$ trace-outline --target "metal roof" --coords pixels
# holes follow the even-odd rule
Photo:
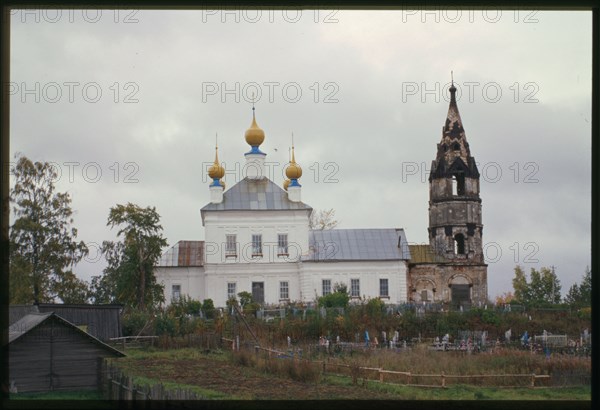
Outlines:
[[[39,313],[38,306],[36,305],[9,305],[9,325],[11,325],[28,314],[33,313]]]
[[[160,260],[157,266],[162,267],[176,267],[199,266],[204,266],[204,241],[179,241],[162,255]]]
[[[106,341],[112,338],[122,336],[120,315],[124,305],[116,304],[105,304],[101,305],[93,304],[72,304],[40,303],[38,307],[40,313],[46,313],[53,312],[63,319],[76,326],[86,325],[86,332],[102,341]]]
[[[54,313],[50,312],[48,313],[32,313],[28,314],[9,326],[9,343],[11,343],[43,322],[50,316]]]
[[[435,252],[431,245],[427,244],[418,244],[413,245],[409,245],[411,257],[410,263],[446,263],[451,261],[441,255]]]
[[[46,321],[53,319],[59,322],[90,339],[104,348],[120,356],[125,356],[125,354],[110,346],[64,319],[53,312],[48,312],[46,313],[33,313],[25,316],[9,327],[9,343],[12,343]]]
[[[222,203],[217,204],[209,203],[201,209],[202,214],[207,211],[248,210],[313,210],[310,206],[302,202],[294,202],[289,200],[287,192],[267,178],[256,180],[245,178],[224,192]]]
[[[405,234],[403,229],[387,228],[385,229],[349,229],[315,230],[309,231],[309,256],[302,259],[306,261],[321,262],[351,260],[410,260],[410,254]]]

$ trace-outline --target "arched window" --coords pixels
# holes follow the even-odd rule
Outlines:
[[[455,176],[452,176],[452,195],[455,196],[457,195],[458,189],[457,190],[458,186],[457,176],[453,175]]]
[[[464,235],[459,233],[460,234],[455,235],[454,239],[454,243],[455,247],[454,252],[457,255],[461,254],[459,255],[465,254],[465,240]]]
[[[456,142],[453,146],[453,150],[456,151],[460,151],[460,145],[457,143]]]
[[[459,174],[453,175],[452,178],[452,195],[455,196],[460,196],[465,195],[465,179],[464,174],[460,173]]]

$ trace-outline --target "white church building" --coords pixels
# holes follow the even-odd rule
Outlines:
[[[410,255],[407,241],[403,229],[347,229],[311,230],[309,224],[312,208],[301,200],[301,167],[296,163],[293,145],[291,161],[286,169],[287,178],[281,187],[265,176],[265,154],[259,149],[265,138],[265,132],[258,126],[253,112],[252,124],[245,134],[245,139],[251,148],[246,154],[245,178],[226,190],[222,181],[225,171],[219,162],[217,150],[214,163],[209,169],[210,183],[210,202],[201,209],[202,223],[205,229],[205,241],[180,241],[165,253],[155,271],[158,282],[163,284],[167,304],[185,294],[196,300],[212,299],[216,307],[224,307],[228,299],[243,291],[250,292],[256,302],[268,305],[282,305],[292,302],[310,302],[333,291],[336,284],[345,284],[352,299],[379,297],[387,303],[397,304],[407,302],[407,280]]]

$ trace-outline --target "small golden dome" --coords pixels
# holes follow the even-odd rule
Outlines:
[[[215,160],[212,166],[209,168],[208,173],[210,178],[215,179],[220,179],[224,176],[225,172],[225,169],[219,164],[218,155],[218,146],[214,149],[216,150],[215,155]]]
[[[283,187],[287,192],[288,187],[291,182],[290,179],[285,179],[283,183]]]
[[[265,138],[265,134],[263,130],[257,125],[254,114],[253,113],[253,118],[252,123],[249,129],[245,133],[245,139],[248,144],[252,146],[259,146],[263,142]]]
[[[292,158],[289,165],[286,170],[286,176],[291,179],[297,179],[301,177],[302,175],[302,170],[300,166],[296,163],[295,158],[294,152],[294,148],[292,145]]]

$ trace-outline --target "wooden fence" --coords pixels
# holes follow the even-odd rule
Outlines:
[[[126,336],[124,337],[120,337],[110,338],[110,342],[115,346],[120,346],[123,350],[127,347],[128,348],[141,348],[149,346],[154,346],[155,342],[158,338],[158,336]]]
[[[327,373],[352,377],[355,382],[359,378],[366,380],[390,384],[415,387],[448,388],[450,384],[466,384],[477,386],[484,386],[504,388],[531,387],[529,388],[550,387],[546,385],[541,386],[538,380],[551,380],[551,375],[521,374],[494,374],[472,375],[453,375],[442,372],[438,374],[419,374],[408,372],[386,370],[382,368],[363,367],[326,361],[322,361],[323,373]],[[524,380],[519,384],[510,384],[516,380]],[[502,383],[503,380],[508,380],[509,384]],[[493,383],[486,383],[486,379]],[[456,380],[457,382],[452,383],[451,380]]]
[[[545,388],[568,387],[591,384],[591,374],[584,375],[580,373],[572,375],[561,374],[559,378],[545,374],[492,374],[460,375],[446,374],[442,372],[438,374],[421,374],[409,372],[387,370],[383,368],[375,368],[339,363],[330,360],[320,361],[313,361],[302,357],[296,352],[286,352],[279,350],[266,348],[254,345],[255,354],[262,352],[269,358],[277,357],[282,358],[286,357],[295,360],[307,360],[320,367],[323,374],[332,374],[351,377],[355,383],[360,379],[383,383],[415,387],[446,388],[452,385],[459,384],[483,387],[510,388]],[[574,379],[578,382],[569,382]]]
[[[376,382],[416,387],[423,387],[446,388],[451,384],[450,380],[457,380],[462,384],[468,384],[478,386],[487,386],[504,388],[527,387],[546,387],[535,383],[542,379],[547,381],[552,377],[548,375],[524,374],[496,374],[474,375],[454,375],[442,373],[438,374],[418,374],[407,372],[386,370],[382,368],[363,367],[337,363],[330,361],[310,361],[322,368],[322,374],[334,374],[352,377],[355,383],[359,378]],[[264,352],[269,358],[276,357],[288,357],[298,360],[298,356],[283,351],[255,346],[255,353]],[[503,380],[524,380],[519,384],[510,384],[502,383]],[[492,384],[484,382],[488,379]],[[432,383],[437,380],[437,384]]]
[[[351,377],[355,383],[360,379],[403,386],[445,388],[457,384],[464,384],[482,387],[513,388],[549,388],[581,386],[591,384],[591,374],[583,372],[567,372],[559,373],[556,377],[546,374],[471,374],[467,375],[442,373],[436,374],[422,374],[389,370],[376,367],[366,367],[335,362],[331,360],[311,360],[307,357],[302,357],[301,349],[294,349],[290,351],[285,351],[258,346],[254,346],[254,351],[257,357],[261,351],[269,358],[288,358],[297,361],[308,361],[320,368],[323,374],[327,373]],[[234,351],[236,346],[234,340],[222,338]]]
[[[104,397],[109,400],[206,400],[207,398],[192,391],[187,389],[171,388],[166,388],[161,382],[150,386],[136,384],[131,376],[126,375],[119,369],[104,361],[102,367],[102,388]]]

